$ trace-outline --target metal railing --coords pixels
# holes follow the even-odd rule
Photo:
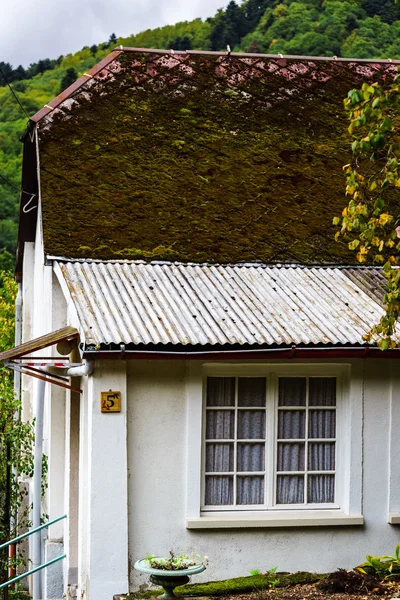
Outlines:
[[[51,560],[38,566],[20,575],[15,577],[0,585],[0,589],[1,589],[20,580],[21,579],[26,577],[57,562],[66,558],[66,554],[64,554]],[[33,534],[54,524],[68,517],[64,515],[53,520],[31,530],[1,545],[0,546],[0,551],[5,548],[26,538]]]

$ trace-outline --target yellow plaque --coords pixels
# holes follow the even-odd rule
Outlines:
[[[120,412],[121,408],[121,392],[117,391],[109,391],[107,392],[101,392],[101,412]]]

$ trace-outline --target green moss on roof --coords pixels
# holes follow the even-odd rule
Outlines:
[[[343,242],[335,243],[331,217],[340,213],[345,204],[342,165],[349,161],[349,140],[342,105],[345,94],[369,74],[357,71],[355,65],[289,60],[222,58],[213,56],[195,55],[168,57],[139,52],[122,54],[114,64],[113,77],[106,76],[75,96],[76,103],[41,123],[40,152],[45,251],[51,254],[71,257],[164,259],[186,261],[234,262],[247,261],[313,263],[354,263],[354,255]]]

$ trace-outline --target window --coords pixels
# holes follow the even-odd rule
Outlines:
[[[187,454],[186,527],[191,529],[267,527],[341,526],[363,524],[362,503],[363,366],[360,360],[344,365],[322,362],[273,364],[213,363],[203,364],[190,360],[187,365],[186,387],[187,401]]]
[[[274,385],[269,377],[228,377],[208,376],[206,382],[204,477],[204,508],[209,510],[280,507],[295,505],[299,507],[335,506],[337,377],[277,377],[277,399],[268,388]]]

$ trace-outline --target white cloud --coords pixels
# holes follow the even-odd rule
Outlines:
[[[74,53],[83,47],[107,41],[111,33],[124,37],[144,30],[199,17],[204,19],[215,14],[216,10],[226,4],[228,0],[173,0],[161,2],[153,0],[69,0],[4,0],[0,25],[0,61],[9,62],[15,67],[21,64],[26,67],[42,58],[57,58],[60,54]]]

